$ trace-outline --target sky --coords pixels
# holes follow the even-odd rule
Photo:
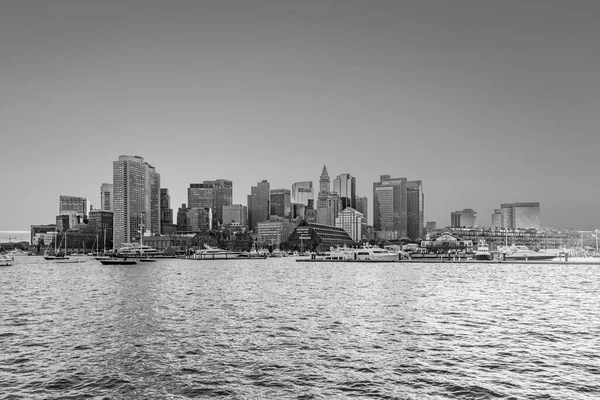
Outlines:
[[[3,193],[0,197],[0,229],[8,231],[28,230],[31,224],[55,223],[59,194],[87,197],[99,209],[101,183],[112,181],[112,163],[122,154],[143,156],[161,175],[161,186],[169,189],[173,209],[186,202],[188,184],[221,178],[234,181],[234,203],[245,203],[251,186],[266,178],[274,188],[290,188],[293,182],[312,180],[316,187],[324,163],[332,177],[347,172],[357,177],[357,194],[368,197],[372,216],[372,185],[382,174],[422,181],[425,195],[425,220],[448,226],[451,211],[471,208],[478,212],[478,225],[490,226],[492,210],[502,203],[540,202],[542,225],[560,228],[600,229],[598,170],[600,142],[600,25],[600,3],[592,1],[518,0],[360,1],[350,0],[258,1],[252,0],[178,1],[3,0],[0,15],[0,159]]]

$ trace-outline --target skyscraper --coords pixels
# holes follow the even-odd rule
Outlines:
[[[103,183],[101,186],[101,206],[100,211],[113,211],[113,184]]]
[[[270,199],[271,203],[270,210],[270,214],[289,219],[291,212],[291,198],[289,189],[272,189],[270,192]]]
[[[340,227],[344,229],[352,239],[356,242],[360,241],[362,238],[363,214],[356,210],[350,207],[347,207],[341,211],[336,219],[336,227]]]
[[[380,182],[373,182],[373,215],[374,229],[377,231],[393,231],[397,232],[397,238],[407,237],[407,192],[406,190],[407,178],[391,178],[390,175],[380,175]]]
[[[341,208],[351,207],[356,209],[356,178],[348,173],[338,175],[334,180],[333,185],[333,192],[337,193],[340,199],[341,203]]]
[[[407,226],[407,235],[410,239],[415,240],[423,237],[424,219],[424,198],[422,181],[418,180],[406,182]]]
[[[117,161],[113,162],[114,215],[113,222],[113,234],[114,244],[118,249],[122,244],[139,240],[140,223],[144,222],[144,230],[148,230],[153,234],[160,234],[160,174],[140,156],[133,156],[121,155]]]
[[[365,224],[367,223],[368,219],[368,201],[367,197],[361,197],[357,196],[356,199],[356,210],[363,214],[363,219]]]
[[[492,215],[492,222],[491,227],[494,228],[501,228],[502,226],[502,210],[500,209],[494,209],[494,213]]]
[[[251,194],[247,196],[248,216],[248,224],[250,229],[255,230],[258,222],[265,222],[269,220],[270,208],[270,183],[266,180],[257,183],[257,186],[251,186]]]
[[[170,199],[169,190],[166,188],[160,188],[160,203],[161,225],[166,224],[173,224],[173,211],[170,206]]]
[[[188,189],[188,207],[193,208],[211,208],[213,212],[213,229],[223,222],[223,206],[232,204],[233,192],[233,182],[225,179],[219,179],[211,181],[203,181],[203,183],[192,183]]]

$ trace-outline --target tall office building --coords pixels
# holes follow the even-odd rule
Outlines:
[[[59,214],[72,211],[84,221],[87,221],[88,217],[88,211],[89,203],[87,198],[73,196],[59,195]]]
[[[100,211],[113,211],[113,194],[114,192],[113,188],[113,184],[103,183],[101,186],[101,206]]]
[[[161,225],[166,224],[173,224],[173,211],[170,206],[170,199],[169,190],[166,188],[160,188],[160,203]]]
[[[223,222],[223,206],[232,205],[233,191],[233,185],[232,181],[224,179],[218,179],[210,181],[203,181],[203,183],[192,183],[188,189],[188,207],[205,208],[211,208],[213,211],[213,229]]]
[[[270,215],[273,215],[289,219],[291,212],[291,195],[289,189],[272,189],[270,192]]]
[[[317,199],[317,211],[316,215],[318,224],[331,226],[335,226],[335,220],[341,210],[342,203],[337,193],[332,193],[330,190],[330,180],[328,172],[325,165],[324,165],[319,182],[319,191]]]
[[[494,213],[492,215],[492,222],[491,227],[494,228],[501,228],[502,226],[502,210],[500,209],[494,209]]]
[[[333,182],[333,192],[337,193],[340,199],[341,203],[341,208],[351,207],[356,210],[356,178],[348,173],[344,173],[346,174],[341,174],[336,177]]]
[[[407,237],[408,233],[407,210],[407,192],[406,190],[407,178],[391,178],[390,175],[380,175],[380,182],[373,182],[373,214],[374,230],[381,231],[396,232],[398,238]]]
[[[114,192],[113,229],[113,238],[115,249],[123,244],[138,241],[140,236],[140,225],[144,223],[144,231],[148,231],[152,234],[160,234],[160,174],[140,156],[133,156],[121,155],[117,161],[113,162],[113,188]]]
[[[145,191],[146,191],[145,214],[146,219],[145,223],[145,230],[153,234],[161,234],[161,207],[160,202],[161,198],[160,191],[160,174],[157,173],[154,167],[145,162],[146,166],[145,170],[146,176],[145,180],[146,186]]]
[[[513,214],[512,216],[513,209],[513,205],[508,203],[503,203],[505,204],[501,204],[501,215],[502,227],[508,229],[509,229],[513,228],[512,224],[513,220]]]
[[[314,196],[313,181],[304,181],[302,182],[297,182],[292,185],[291,198],[291,203],[302,204],[308,206],[310,201],[314,201]]]
[[[407,209],[406,213],[407,217],[407,235],[410,239],[415,240],[423,237],[424,221],[424,197],[422,181],[418,180],[406,182],[406,199]]]
[[[451,212],[451,227],[469,227],[469,228],[477,226],[477,212],[471,209],[464,209],[461,211],[457,211]]]
[[[257,183],[257,186],[251,186],[251,194],[247,196],[248,216],[248,224],[250,229],[255,230],[258,223],[261,222],[265,222],[269,220],[270,210],[270,183],[266,180]]]
[[[363,214],[363,219],[365,224],[367,224],[368,218],[368,201],[367,197],[361,197],[357,196],[356,199],[356,210]]]
[[[247,207],[240,204],[234,204],[228,205],[223,206],[223,224],[239,223],[241,225],[247,225],[248,211]]]
[[[509,229],[540,229],[540,202],[522,202],[520,203],[509,203],[501,204],[500,214],[501,214],[502,227]]]

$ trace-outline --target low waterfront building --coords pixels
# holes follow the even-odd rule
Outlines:
[[[435,236],[427,235],[426,239],[421,241],[421,250],[423,253],[446,254],[450,252],[469,253],[473,253],[473,240],[469,239],[465,239],[459,236],[455,232],[449,231],[445,231],[440,234]]]
[[[348,234],[345,230],[339,227],[310,223],[305,221],[299,224],[288,239],[288,248],[299,251],[309,250],[314,251],[328,251],[330,247],[343,246],[354,246],[356,243]]]
[[[568,247],[573,245],[573,241],[577,239],[579,235],[563,231],[554,230],[520,229],[502,228],[450,228],[447,230],[463,238],[471,240],[476,243],[481,239],[485,239],[491,250],[495,250],[499,246],[509,245],[513,244],[518,245],[524,245],[532,249],[544,249]]]
[[[172,248],[175,253],[184,253],[186,248],[191,248],[194,244],[195,233],[186,233],[188,234],[168,235],[144,236],[142,240],[144,244],[161,251],[168,251]]]

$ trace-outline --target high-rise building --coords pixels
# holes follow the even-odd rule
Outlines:
[[[335,220],[342,208],[342,203],[337,193],[332,193],[330,190],[330,180],[328,172],[325,165],[324,165],[319,182],[319,191],[317,199],[317,223],[322,225],[335,226]]]
[[[212,208],[214,217],[213,220],[213,228],[216,228],[219,224],[223,224],[223,206],[232,204],[233,192],[233,182],[225,179],[218,179],[210,181],[203,181],[203,183],[192,183],[188,189],[188,207],[205,208]]]
[[[190,208],[184,203],[178,208],[176,222],[178,232],[187,232],[191,231],[191,225],[188,214]]]
[[[503,226],[502,223],[502,210],[500,209],[494,209],[494,213],[492,215],[492,222],[491,227],[494,228],[500,228]]]
[[[101,186],[101,211],[113,211],[113,194],[114,192],[113,188],[113,184],[103,183]]]
[[[173,224],[173,211],[170,206],[170,199],[169,190],[166,188],[160,188],[160,213],[161,225],[168,224]]]
[[[407,178],[391,178],[390,175],[380,175],[380,182],[373,182],[373,221],[375,231],[392,231],[397,232],[397,237],[401,238],[408,236],[407,225],[407,192],[406,190]]]
[[[114,192],[113,227],[113,241],[116,248],[121,247],[123,243],[128,243],[138,241],[140,237],[140,226],[144,224],[144,231],[148,231],[152,234],[160,234],[160,174],[140,156],[133,156],[121,155],[118,160],[113,162],[113,188]]]
[[[501,215],[502,227],[505,228],[509,228],[507,229],[513,228],[512,224],[513,218],[513,204],[505,203],[501,205]]]
[[[257,183],[257,186],[251,186],[251,194],[247,196],[248,216],[248,224],[250,229],[255,230],[258,223],[261,222],[265,222],[269,220],[270,208],[270,183],[266,180]]]
[[[213,218],[212,209],[208,207],[204,208],[199,208],[193,207],[187,212],[188,216],[189,225],[188,230],[195,232],[209,232],[213,225]]]
[[[59,214],[66,212],[74,211],[83,221],[87,221],[88,217],[88,211],[89,203],[87,198],[73,196],[59,195]]]
[[[340,199],[341,203],[341,209],[348,207],[356,208],[356,178],[348,173],[338,175],[334,180],[333,185],[333,192],[337,193]]]
[[[154,167],[145,162],[146,166],[145,170],[146,174],[146,188],[145,217],[146,219],[144,223],[145,227],[145,231],[150,232],[153,234],[161,234],[161,207],[160,202],[161,198],[160,193],[160,174],[157,173]]]
[[[350,207],[347,207],[341,211],[336,219],[336,227],[340,227],[346,231],[351,238],[356,242],[360,241],[362,238],[363,214],[354,209]]]
[[[297,182],[292,185],[291,198],[291,203],[302,204],[308,206],[310,201],[314,201],[314,196],[313,181],[305,181],[303,182]]]
[[[233,223],[237,223],[241,225],[247,225],[248,207],[240,204],[233,204],[231,205],[227,205],[223,206],[223,224],[225,225]]]
[[[436,230],[437,225],[435,221],[428,221],[426,224],[426,229],[427,233],[431,233],[432,231]]]
[[[363,214],[363,219],[365,224],[367,223],[368,217],[368,201],[367,197],[361,197],[357,196],[356,199],[356,210]]]
[[[285,218],[289,219],[291,212],[291,197],[289,189],[271,189],[270,192],[270,215],[274,215]]]
[[[540,202],[522,202],[520,203],[509,203],[501,204],[500,212],[502,225],[503,228],[512,229],[540,229]]]
[[[451,212],[451,227],[469,227],[469,228],[477,226],[477,212],[471,209],[464,209],[461,211],[457,211]]]
[[[423,237],[424,221],[424,197],[422,181],[418,180],[406,182],[406,199],[407,209],[406,213],[407,217],[407,235],[410,239],[415,240]]]

